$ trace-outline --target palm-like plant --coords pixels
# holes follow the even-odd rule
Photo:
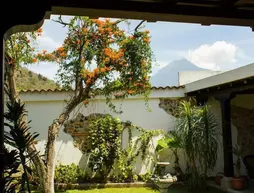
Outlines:
[[[207,176],[208,170],[212,170],[215,166],[217,159],[217,153],[219,141],[219,129],[216,118],[211,112],[209,106],[206,105],[202,107],[195,106],[193,101],[183,101],[179,108],[179,117],[176,126],[179,133],[183,140],[183,146],[188,159],[190,179],[191,184],[190,184],[192,188],[197,186],[201,186],[205,183],[203,183]]]
[[[24,121],[24,116],[26,116],[25,106],[20,101],[16,101],[10,104],[10,102],[6,104],[8,111],[4,115],[5,121],[6,119],[5,126],[5,144],[8,144],[13,150],[9,152],[6,150],[6,163],[5,173],[7,173],[6,178],[5,189],[9,189],[12,190],[14,186],[13,181],[12,175],[18,171],[18,167],[22,167],[23,172],[21,178],[20,182],[21,188],[20,186],[19,192],[30,192],[29,180],[28,178],[30,170],[28,163],[34,154],[26,154],[27,147],[31,145],[39,134],[35,133],[31,134],[28,129],[30,129]]]
[[[198,149],[203,151],[200,151],[200,158],[201,166],[203,166],[203,172],[206,178],[207,176],[208,170],[213,170],[216,164],[217,160],[217,154],[219,143],[219,137],[221,134],[219,125],[217,120],[214,114],[210,111],[210,107],[208,105],[204,105],[206,106],[201,107],[198,112],[198,116],[200,117],[200,120],[197,128],[195,134],[197,138],[199,146]]]
[[[177,131],[182,138],[183,142],[183,146],[185,150],[185,152],[189,160],[188,161],[191,167],[196,169],[196,160],[198,152],[196,148],[197,141],[196,141],[194,133],[197,127],[200,118],[198,115],[198,109],[194,107],[191,101],[183,101],[179,107],[179,118],[177,119],[176,128]]]

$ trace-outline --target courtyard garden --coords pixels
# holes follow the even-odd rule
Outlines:
[[[163,131],[158,128],[147,129],[134,124],[130,121],[122,121],[116,116],[123,113],[112,101],[139,95],[143,96],[149,112],[148,102],[151,86],[149,81],[153,59],[150,44],[150,36],[148,31],[141,28],[143,21],[129,34],[117,24],[127,22],[123,20],[112,21],[108,19],[103,20],[84,17],[75,17],[68,23],[60,17],[56,22],[68,28],[67,36],[62,46],[50,53],[45,50],[36,53],[31,42],[36,42],[36,37],[41,35],[42,29],[32,33],[19,33],[14,35],[6,41],[6,96],[10,100],[6,103],[5,122],[5,189],[7,193],[24,192],[53,193],[57,191],[62,191],[68,193],[122,193],[149,193],[166,192],[171,193],[200,192],[220,192],[207,186],[206,182],[216,165],[219,140],[221,133],[216,119],[208,105],[199,106],[193,97],[175,101],[174,105],[168,107],[165,111],[170,113],[175,119],[174,127],[167,132]],[[34,63],[38,61],[59,63],[58,79],[59,83],[63,89],[73,89],[73,94],[66,102],[63,109],[58,118],[54,118],[48,129],[48,138],[45,147],[45,153],[41,154],[36,146],[39,133],[34,133],[27,118],[28,114],[15,83],[15,73],[21,64]],[[56,141],[61,129],[73,138],[73,144],[82,154],[86,159],[85,168],[76,163],[69,164],[55,163],[56,155],[55,149]],[[87,115],[79,113],[73,118],[69,118],[72,112],[81,106],[86,108],[93,98],[105,96],[106,104],[115,115],[94,113]],[[148,166],[145,173],[137,172],[137,160]],[[174,169],[169,172],[166,168],[171,160]],[[170,153],[165,160],[160,159],[163,152]],[[185,156],[185,160],[181,160],[180,151]],[[154,138],[160,139],[154,145]],[[185,168],[179,163],[185,161]],[[90,68],[95,65],[94,69]]]

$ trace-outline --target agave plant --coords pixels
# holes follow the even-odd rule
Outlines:
[[[6,105],[7,107],[7,111],[4,115],[5,121],[5,128],[4,139],[5,145],[9,145],[12,150],[8,151],[6,148],[5,165],[5,174],[6,172],[5,181],[5,192],[11,192],[18,187],[18,192],[31,192],[29,184],[29,180],[28,177],[31,170],[28,166],[31,159],[34,155],[32,154],[27,154],[26,150],[29,145],[31,145],[38,136],[37,132],[32,134],[29,132],[30,128],[24,120],[24,116],[26,116],[25,106],[20,101],[16,101],[12,103],[8,102]],[[22,173],[21,178],[14,179],[13,174],[18,172]],[[13,183],[15,179],[16,183]],[[21,170],[18,168],[22,168]]]

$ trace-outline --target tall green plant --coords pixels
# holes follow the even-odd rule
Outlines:
[[[114,161],[119,157],[119,153],[121,144],[121,134],[123,130],[123,127],[119,119],[111,117],[110,115],[105,116],[107,117],[103,117],[93,121],[89,124],[89,138],[91,142],[91,148],[89,148],[89,149],[90,156],[89,165],[93,171],[98,172],[99,172],[100,176],[106,180],[108,176],[108,175],[113,167]]]
[[[192,101],[183,101],[179,108],[179,118],[177,121],[177,130],[182,137],[184,144],[183,144],[188,160],[188,168],[190,187],[194,188],[203,186],[209,170],[212,170],[215,166],[217,159],[217,153],[219,140],[218,138],[220,133],[217,121],[215,117],[211,112],[209,106],[206,105],[202,107],[195,106],[195,103]]]
[[[199,142],[199,150],[203,150],[204,151],[200,151],[200,158],[201,166],[203,166],[203,172],[206,178],[207,176],[209,171],[213,170],[216,164],[217,160],[217,154],[219,142],[220,128],[217,120],[213,113],[210,110],[210,106],[206,105],[200,108],[199,107],[198,115],[201,119],[200,120],[200,124],[197,128],[195,134],[196,132]]]
[[[183,101],[180,106],[179,109],[179,118],[177,121],[177,130],[182,137],[184,143],[183,145],[188,158],[189,163],[193,169],[194,168],[196,171],[196,160],[195,162],[198,152],[197,148],[196,150],[196,145],[198,142],[195,137],[194,133],[200,119],[199,120],[198,113],[198,109],[193,106],[191,101]]]
[[[24,121],[23,116],[26,116],[25,106],[20,101],[16,101],[12,103],[8,102],[6,105],[8,110],[4,115],[6,121],[4,125],[6,126],[4,135],[5,139],[5,144],[8,144],[13,150],[9,152],[7,149],[6,153],[10,155],[6,157],[6,165],[10,164],[12,167],[6,169],[6,173],[10,173],[6,175],[7,179],[12,180],[12,174],[17,173],[19,167],[22,167],[22,175],[20,183],[21,185],[18,192],[30,192],[29,180],[28,175],[29,177],[30,168],[28,167],[28,163],[34,155],[33,153],[27,154],[27,149],[34,141],[39,135],[35,133],[31,134],[29,131],[30,129]],[[13,183],[6,183],[7,188],[8,190],[12,185],[13,187]]]

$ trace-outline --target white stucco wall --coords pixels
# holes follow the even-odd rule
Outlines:
[[[176,98],[184,96],[184,89],[164,90],[160,89],[152,91],[149,102],[149,106],[152,111],[148,113],[144,100],[138,97],[133,97],[129,99],[125,99],[124,101],[115,100],[114,102],[117,106],[121,106],[124,113],[120,115],[117,115],[110,111],[106,104],[104,99],[100,97],[94,101],[86,108],[82,106],[82,107],[75,109],[70,118],[73,118],[79,111],[85,115],[88,115],[92,113],[108,113],[114,116],[118,116],[121,120],[125,121],[129,120],[134,124],[149,129],[162,129],[166,131],[174,128],[174,118],[166,113],[163,109],[159,108],[159,98]],[[41,153],[44,153],[45,144],[47,137],[47,133],[48,127],[51,123],[61,112],[65,104],[64,100],[68,98],[70,94],[62,92],[44,92],[40,93],[22,93],[21,96],[26,103],[26,107],[29,113],[28,119],[33,121],[31,122],[32,131],[40,132],[39,141],[37,146]],[[69,164],[74,163],[78,164],[83,168],[86,163],[86,159],[78,149],[73,146],[72,138],[61,130],[60,134],[57,140],[56,147],[56,154],[57,152],[56,160],[64,164]],[[254,107],[254,95],[241,95],[232,100],[232,104],[253,109]],[[217,165],[211,175],[215,175],[219,172],[223,172],[224,165],[223,164],[223,155],[222,140],[219,148]],[[221,125],[221,116],[220,103],[213,98],[209,98],[208,104],[212,106],[212,110],[216,116]],[[136,169],[137,173],[145,173],[148,168],[149,170],[152,163],[143,162],[139,159],[137,160]],[[168,167],[168,171],[172,171],[172,168],[174,160],[173,156],[168,151],[162,157],[163,161],[170,161],[171,165]],[[237,129],[232,125],[232,132],[233,144],[236,144],[237,138]],[[185,156],[180,153],[180,161],[183,171],[185,170]],[[156,142],[159,138],[155,138],[153,142],[153,146],[156,146]],[[241,171],[245,174],[246,172],[244,166]],[[123,144],[127,143],[125,137]]]
[[[182,71],[177,74],[179,74],[178,78],[179,76],[179,85],[183,85],[199,80],[215,75],[221,73],[220,71],[207,71],[203,70],[201,71]]]
[[[124,121],[128,120],[137,125],[147,129],[163,129],[164,131],[168,131],[168,129],[173,129],[173,124],[174,118],[167,114],[163,109],[159,108],[159,98],[178,97],[183,97],[184,95],[181,89],[166,90],[160,89],[158,90],[152,91],[149,101],[149,106],[152,111],[148,112],[144,99],[137,97],[133,97],[129,99],[121,100],[115,100],[114,103],[117,106],[122,108],[123,114],[117,115],[110,111],[102,97],[95,99],[86,109],[83,105],[73,111],[69,119],[76,117],[74,116],[79,112],[83,113],[85,116],[94,113],[108,113],[119,118]],[[32,120],[31,124],[32,130],[40,133],[39,140],[37,146],[40,152],[44,152],[47,135],[48,126],[52,123],[53,119],[58,117],[64,106],[64,100],[68,99],[69,93],[59,92],[43,92],[41,93],[22,93],[20,97],[25,101],[29,120]],[[74,147],[72,138],[61,130],[56,145],[56,161],[66,164],[76,163],[83,167],[85,166],[86,159],[78,149]],[[147,169],[149,169],[152,163],[143,162],[138,158],[136,166],[136,171],[139,173],[145,173]],[[155,138],[152,145],[155,147],[158,138]],[[125,144],[128,138],[124,138],[124,142]],[[169,170],[172,168],[173,164],[169,166]],[[134,136],[135,138],[135,131]]]

